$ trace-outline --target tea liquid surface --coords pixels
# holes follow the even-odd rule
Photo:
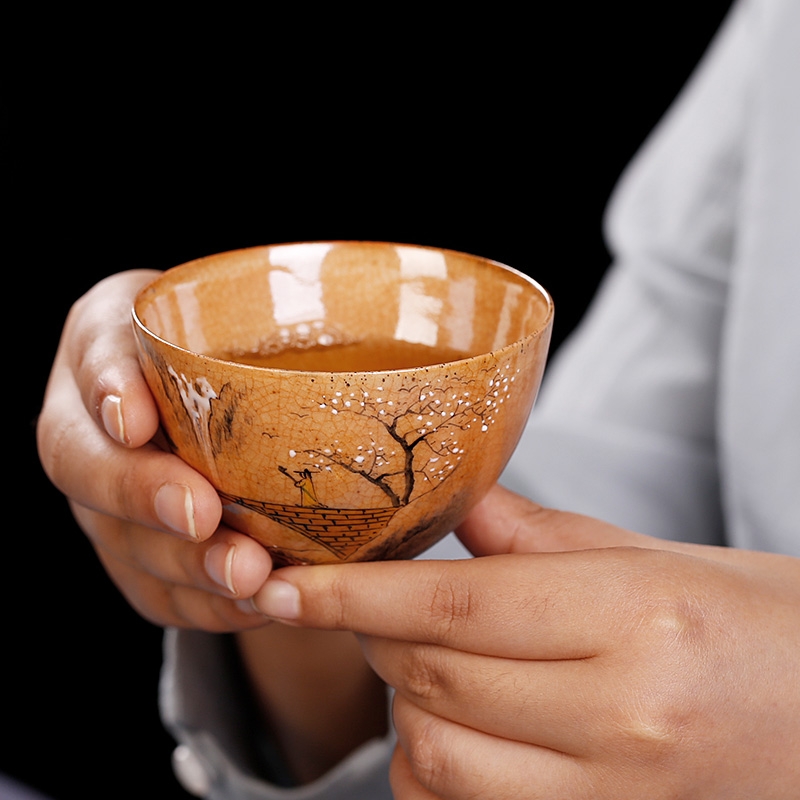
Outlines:
[[[367,340],[356,343],[325,345],[317,345],[306,348],[291,348],[275,353],[266,354],[252,353],[220,354],[220,358],[250,365],[278,369],[331,372],[391,371],[421,367],[467,358],[472,354],[449,348],[435,347],[399,340]]]

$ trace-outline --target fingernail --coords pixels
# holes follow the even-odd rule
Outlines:
[[[122,398],[115,395],[107,395],[102,402],[101,407],[101,415],[106,432],[114,439],[120,443],[124,444],[128,443],[125,432],[124,421],[122,410]]]
[[[207,550],[205,558],[205,567],[208,574],[214,582],[226,589],[233,595],[238,594],[233,582],[232,571],[236,550],[235,545],[228,545],[219,542]]]
[[[154,503],[157,516],[164,525],[172,530],[197,540],[197,534],[194,517],[194,508],[192,494],[188,486],[174,483],[168,483],[161,486],[156,494]]]
[[[264,584],[254,599],[256,607],[264,614],[269,617],[286,620],[296,619],[300,614],[300,595],[296,587],[285,581],[278,579],[271,579]]]

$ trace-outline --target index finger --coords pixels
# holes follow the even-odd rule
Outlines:
[[[631,575],[630,562],[640,560],[635,550],[611,547],[605,550],[558,553],[501,555],[454,561],[397,561],[283,568],[274,573],[253,599],[257,607],[268,616],[304,626],[347,630],[379,637],[436,644],[484,655],[538,659],[570,659],[596,656],[607,642],[609,630],[622,618],[621,607],[632,602],[627,577]]]
[[[154,435],[158,425],[158,412],[140,369],[131,323],[131,308],[137,291],[159,273],[153,270],[142,269],[123,272],[109,277],[97,284],[75,303],[68,316],[56,360],[56,369],[62,368],[70,372],[80,392],[84,405],[91,416],[119,443],[135,447],[142,445]]]

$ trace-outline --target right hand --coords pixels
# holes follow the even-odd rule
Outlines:
[[[268,552],[254,540],[221,524],[221,504],[217,493],[205,478],[159,444],[159,421],[155,403],[140,370],[129,314],[136,291],[159,273],[147,269],[119,273],[100,282],[74,304],[67,318],[49,379],[37,428],[39,458],[49,479],[66,496],[76,520],[90,540],[109,575],[130,604],[145,618],[161,626],[188,627],[218,632],[244,630],[265,625],[268,621],[252,607],[250,599],[269,576],[272,566]]]

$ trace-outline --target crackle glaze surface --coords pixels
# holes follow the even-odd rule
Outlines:
[[[497,479],[517,443],[533,403],[545,363],[552,322],[552,303],[540,286],[519,273],[489,261],[451,251],[381,243],[333,242],[267,246],[215,255],[169,270],[141,292],[134,305],[134,324],[144,373],[160,407],[163,428],[175,452],[209,479],[222,495],[226,522],[259,540],[280,564],[412,557],[449,532]],[[315,372],[260,368],[214,357],[218,353],[273,353],[287,350],[367,341],[400,340],[458,353],[457,360],[409,369],[361,372]]]

